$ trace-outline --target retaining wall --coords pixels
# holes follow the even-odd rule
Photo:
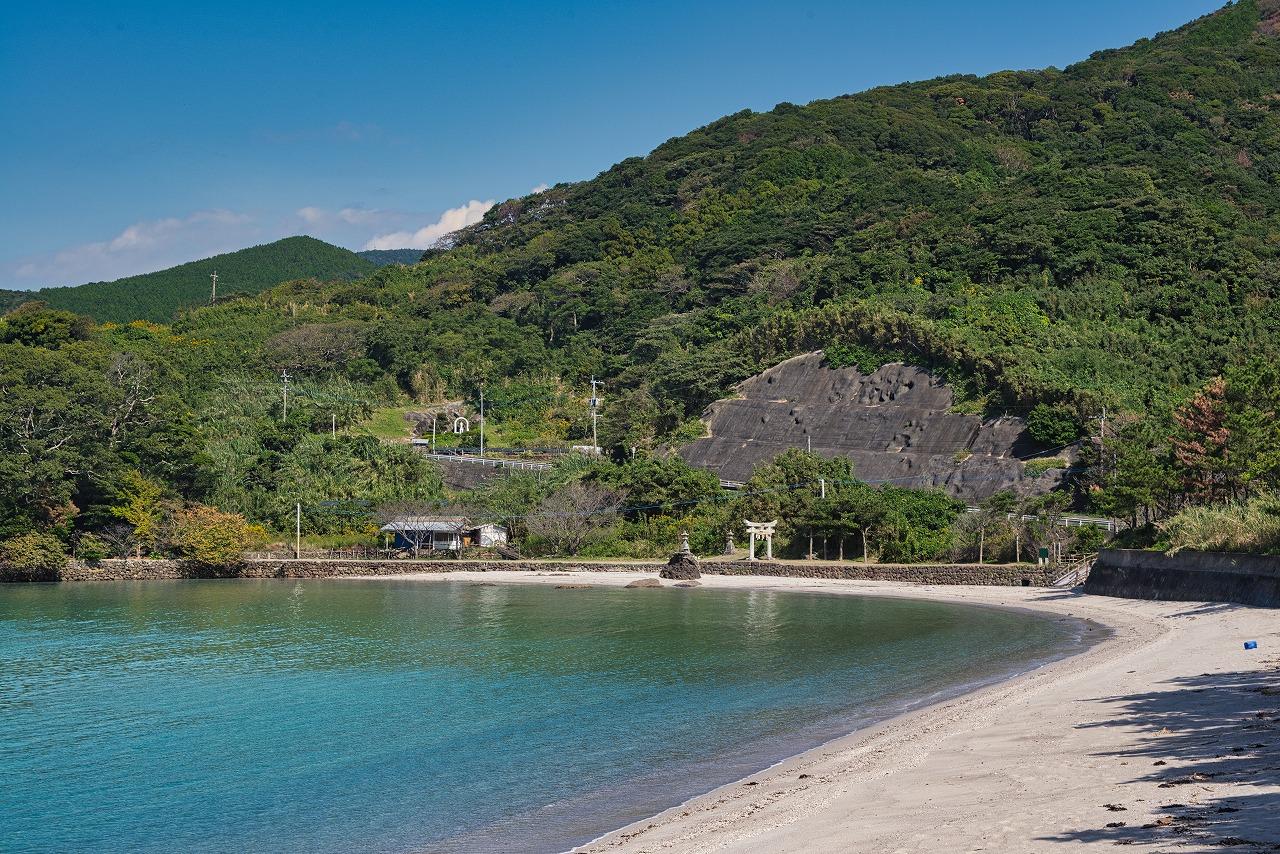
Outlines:
[[[74,560],[57,576],[59,581],[104,581],[215,578],[310,578],[413,573],[445,573],[463,571],[483,572],[501,570],[518,570],[547,572],[658,571],[665,563],[627,563],[573,562],[539,563],[512,561],[469,561],[447,560],[425,561],[394,560],[390,561],[330,560],[250,560],[237,567],[225,569],[210,569],[172,560],[137,560],[107,559],[93,566]],[[24,581],[33,580],[0,569],[0,581]]]
[[[1059,567],[1045,568],[1029,564],[867,564],[848,563],[844,564],[748,563],[716,563],[702,564],[703,574],[755,575],[831,579],[868,580],[947,585],[1026,586],[1049,587],[1062,571]]]
[[[172,560],[135,560],[109,559],[92,566],[74,561],[59,574],[59,581],[103,581],[214,578],[309,578],[416,573],[484,572],[506,570],[537,572],[636,572],[657,573],[666,563],[618,563],[591,561],[555,562],[442,560],[250,560],[236,568],[213,570]],[[707,574],[750,575],[859,580],[877,580],[914,583],[1022,586],[1049,586],[1056,571],[1029,565],[992,565],[950,564],[944,565],[818,564],[730,561],[703,562],[702,571]],[[26,581],[30,579],[0,572],[0,581]]]
[[[1105,549],[1100,552],[1085,584],[1085,593],[1127,598],[1180,601],[1229,602],[1266,607],[1280,607],[1280,558],[1241,554],[1194,552],[1184,551],[1172,556],[1157,552],[1134,550]]]

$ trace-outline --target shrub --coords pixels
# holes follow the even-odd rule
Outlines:
[[[62,542],[50,534],[34,531],[10,538],[0,543],[0,566],[29,579],[36,580],[54,580],[67,563],[67,554]]]
[[[1070,548],[1074,553],[1082,554],[1096,552],[1106,544],[1108,534],[1105,530],[1094,525],[1087,525],[1076,529],[1071,542]]]
[[[266,532],[261,526],[251,524],[240,514],[223,512],[205,505],[197,505],[180,511],[175,515],[170,536],[170,544],[179,556],[199,565],[214,568],[226,568],[239,564],[243,559],[244,552],[265,540]]]
[[[1037,477],[1051,470],[1067,468],[1069,464],[1068,460],[1058,457],[1050,458],[1035,458],[1027,460],[1024,464],[1024,474],[1028,477]]]
[[[1242,552],[1268,554],[1280,553],[1280,495],[1264,494],[1246,502],[1233,502],[1201,507],[1191,507],[1159,525],[1167,537],[1168,551],[1172,554],[1182,550]]]
[[[81,535],[77,543],[76,556],[80,559],[92,565],[96,564],[105,558],[110,556],[110,547],[102,538],[90,533]]]
[[[1064,406],[1040,403],[1033,408],[1027,419],[1027,429],[1032,438],[1044,445],[1052,447],[1061,447],[1076,441],[1081,434],[1081,425],[1074,411]]]

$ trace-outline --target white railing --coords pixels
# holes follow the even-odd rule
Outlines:
[[[549,471],[554,467],[551,463],[488,457],[422,452],[423,456],[430,459],[443,462],[471,464],[496,468],[506,468],[530,471]]]
[[[1080,527],[1095,526],[1113,533],[1117,529],[1114,520],[1097,517],[1077,516],[1063,516],[1059,523],[1064,527]],[[1025,514],[1020,516],[1010,513],[1004,517],[1011,520],[1017,519],[1024,522],[1034,521],[1043,517],[1030,514]],[[974,506],[967,506],[966,513],[977,513],[984,512],[982,508]]]

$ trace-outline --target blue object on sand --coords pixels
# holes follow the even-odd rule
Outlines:
[[[1258,645],[1256,640],[1244,641],[1244,650],[1256,650]]]

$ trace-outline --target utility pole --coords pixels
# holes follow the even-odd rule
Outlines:
[[[601,416],[598,410],[600,401],[597,395],[597,386],[603,386],[603,382],[595,379],[593,375],[590,381],[592,390],[589,405],[591,413],[592,423],[593,454],[599,454],[597,423]]]
[[[331,437],[336,437],[336,414],[331,414]]]
[[[480,387],[480,440],[479,455],[482,460],[484,458],[485,444],[485,421],[484,414],[485,410],[484,403],[484,388],[482,384]]]
[[[436,442],[437,420],[438,414],[433,411],[432,418],[432,428],[430,450],[434,454],[436,450]]]
[[[1107,417],[1107,413],[1105,405],[1102,407],[1101,414],[1096,418],[1099,422],[1099,430],[1097,439],[1098,443],[1098,463],[1100,474],[1104,482],[1107,474],[1106,470],[1105,449],[1105,434]]]
[[[287,408],[288,390],[290,379],[287,369],[281,371],[282,395],[282,421],[287,421]]]
[[[825,484],[825,478],[819,478],[820,488],[820,498],[825,499],[826,495]]]
[[[301,512],[301,506],[299,501],[295,506],[296,511],[295,518],[295,559],[300,559],[300,534]]]
[[[216,269],[210,276],[212,284],[210,304],[212,305],[216,303],[217,291],[216,289],[218,276]]]

